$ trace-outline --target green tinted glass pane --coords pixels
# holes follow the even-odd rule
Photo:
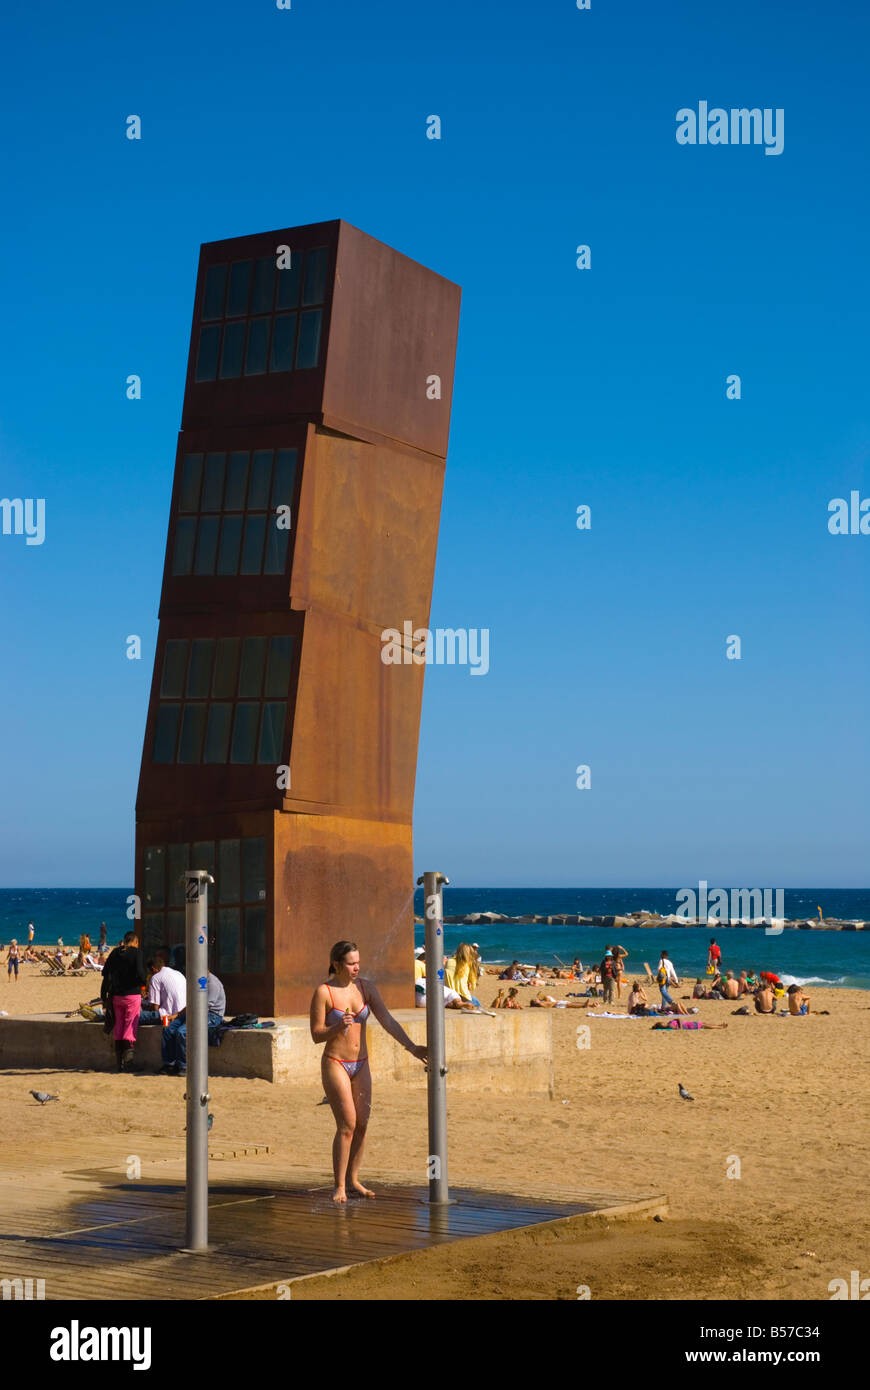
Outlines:
[[[174,576],[190,575],[192,568],[197,524],[194,518],[179,518],[176,524],[175,543],[173,555],[173,565],[172,572]]]
[[[143,915],[141,930],[141,946],[146,960],[152,957],[159,946],[165,941],[165,918],[163,913],[149,913]]]
[[[235,575],[238,571],[243,522],[243,517],[239,516],[224,517],[221,527],[221,533],[217,564],[217,574],[222,576]]]
[[[269,653],[264,694],[267,699],[286,699],[289,689],[293,648],[293,637],[289,635],[273,636],[269,644]]]
[[[186,694],[188,698],[203,699],[208,697],[211,683],[215,644],[214,639],[194,639],[191,644],[191,652],[188,672]]]
[[[243,955],[243,972],[248,973],[258,973],[264,971],[266,967],[266,907],[245,907],[244,912]]]
[[[179,512],[189,513],[198,511],[202,472],[203,455],[199,453],[185,455],[183,460],[181,482],[178,507]]]
[[[268,354],[268,339],[271,320],[263,318],[250,320],[249,327],[245,371],[246,376],[265,374],[267,368]]]
[[[245,526],[244,544],[240,569],[242,575],[259,575],[262,571],[262,561],[266,522],[265,516],[252,516],[247,519]]]
[[[268,508],[272,470],[273,450],[256,450],[253,455],[249,485],[248,506],[248,511],[264,511]]]
[[[294,350],[296,330],[296,314],[277,316],[274,320],[270,365],[270,371],[275,372],[291,371],[293,367]]]
[[[244,348],[246,326],[244,320],[226,324],[224,331],[223,349],[221,359],[220,379],[224,380],[238,378],[241,374],[242,361]]]
[[[144,863],[144,905],[150,909],[163,907],[165,903],[165,880],[166,850],[165,846],[149,846],[144,849],[143,859]]]
[[[200,576],[214,574],[219,530],[219,517],[214,517],[201,517],[198,523],[196,556],[194,568],[194,574]]]
[[[227,761],[232,713],[233,706],[229,703],[213,703],[208,707],[209,711],[203,762],[207,764],[222,764]]]
[[[266,894],[266,843],[263,837],[244,838],[242,845],[243,874],[242,878],[243,900],[248,903],[264,902]]]
[[[219,700],[235,697],[240,642],[238,638],[218,639],[212,695]]]
[[[273,515],[269,519],[266,540],[266,551],[263,569],[264,574],[280,574],[285,572],[290,530],[278,527],[278,517]]]
[[[291,257],[291,266],[276,270],[278,291],[276,309],[292,309],[297,306],[299,297],[300,273],[302,258],[302,252],[292,252]]]
[[[252,263],[248,261],[234,263],[230,268],[229,283],[226,307],[226,317],[246,315],[250,288]]]
[[[292,506],[294,496],[297,459],[297,449],[283,449],[277,451],[274,474],[271,504],[273,511],[280,505]]]
[[[251,311],[252,314],[270,314],[273,308],[274,288],[276,269],[275,257],[270,256],[258,259],[256,263]]]
[[[240,871],[240,839],[226,839],[218,842],[218,870],[216,876],[216,900],[225,903],[237,903],[241,901],[240,890],[241,884]]]
[[[227,473],[226,492],[224,507],[225,511],[244,511],[246,501],[248,465],[249,456],[247,452],[234,452],[230,455]]]
[[[199,339],[195,377],[196,382],[212,381],[216,378],[222,331],[220,325],[212,325],[201,329]]]
[[[240,703],[236,705],[230,761],[234,764],[251,764],[254,760],[259,713],[260,707],[258,703]]]
[[[261,694],[263,674],[265,662],[267,641],[266,637],[244,638],[238,695],[243,699],[259,699]]]
[[[220,979],[225,974],[229,975],[240,973],[240,908],[219,908],[217,914],[217,932],[216,973]]]
[[[319,351],[322,314],[320,310],[303,313],[300,317],[300,327],[296,358],[296,367],[300,369],[311,368],[317,365]]]
[[[187,843],[180,844],[170,844],[167,849],[168,902],[170,906],[183,908],[185,903],[185,894],[182,876],[189,866],[189,847]]]
[[[188,646],[188,639],[172,639],[167,642],[164,651],[163,670],[160,693],[161,698],[180,698],[183,692],[187,660]]]
[[[213,841],[202,841],[191,844],[191,869],[203,869],[213,877],[215,876],[215,846]],[[212,884],[208,884],[210,902],[213,896]]]
[[[162,703],[159,707],[157,712],[152,760],[155,763],[169,764],[175,762],[175,750],[180,708],[179,704],[168,704]]]
[[[205,727],[207,707],[205,703],[186,704],[183,707],[183,711],[178,756],[178,762],[185,764],[198,764],[201,760],[202,747]]]
[[[282,761],[284,728],[286,715],[286,703],[264,703],[257,762],[261,764],[279,765]]]
[[[210,453],[206,455],[204,481],[200,506],[201,512],[220,512],[222,508],[225,466],[226,458],[225,453]]]
[[[227,265],[223,264],[210,267],[207,272],[202,316],[203,320],[214,320],[222,317],[227,273]]]
[[[322,304],[325,300],[328,248],[322,247],[309,250],[306,254],[304,284],[302,301],[303,305],[311,305]]]

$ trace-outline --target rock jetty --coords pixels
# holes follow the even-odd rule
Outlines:
[[[514,917],[490,911],[483,911],[461,916],[444,916],[444,925],[487,926],[502,924],[512,926],[540,924],[554,926],[592,926],[618,930],[634,928],[656,929],[704,926],[721,930],[727,928],[765,929],[775,925],[770,919],[743,922],[739,921],[724,922],[713,919],[688,918],[674,914],[664,915],[641,911],[623,915],[596,915],[588,916],[576,914],[528,915]],[[861,931],[870,929],[870,922],[825,918],[821,919],[788,919],[781,924],[785,930]],[[415,923],[422,925],[423,919],[415,916]]]

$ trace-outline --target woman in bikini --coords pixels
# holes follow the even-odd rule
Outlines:
[[[331,949],[328,980],[316,987],[310,1010],[311,1037],[316,1044],[325,1044],[321,1067],[324,1090],[336,1120],[336,1133],[332,1148],[335,1186],[333,1200],[338,1203],[347,1202],[347,1185],[357,1195],[372,1198],[375,1194],[360,1182],[359,1170],[371,1108],[371,1076],[366,1047],[366,1021],[372,1013],[383,1028],[424,1064],[428,1059],[426,1046],[415,1045],[386,1008],[374,983],[361,978],[359,952],[355,943],[341,940]]]

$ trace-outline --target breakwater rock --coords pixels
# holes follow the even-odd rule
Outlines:
[[[470,927],[503,924],[511,927],[526,925],[571,926],[593,926],[616,930],[635,928],[648,929],[665,929],[703,926],[721,930],[727,927],[736,928],[778,930],[870,931],[870,922],[828,918],[820,919],[787,919],[780,923],[767,919],[746,921],[687,918],[676,914],[662,915],[643,911],[622,915],[597,915],[565,914],[510,916],[490,911],[483,911],[460,916],[448,915],[444,917],[445,925]],[[422,925],[423,919],[415,916],[415,924]]]

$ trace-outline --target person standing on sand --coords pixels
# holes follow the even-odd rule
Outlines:
[[[708,974],[712,974],[721,973],[722,958],[720,949],[714,938],[711,938],[708,953],[707,970]]]
[[[660,990],[662,1008],[668,1007],[678,1012],[675,1002],[669,992],[669,984],[679,985],[679,978],[666,950],[662,950],[659,965],[656,972],[656,982]]]
[[[101,993],[105,1014],[105,1031],[113,1031],[118,1071],[129,1070],[132,1066],[142,1000],[141,990],[146,981],[145,965],[136,931],[129,931],[124,935],[123,943],[110,953],[102,976]]]
[[[612,950],[608,947],[599,967],[603,990],[603,998],[605,1006],[612,1004],[614,1000],[614,992],[617,982],[617,967]]]
[[[7,969],[9,982],[12,982],[13,972],[14,970],[14,980],[17,985],[19,974],[20,952],[17,939],[13,938],[8,949],[7,958]]]
[[[100,952],[104,952],[107,944],[107,931],[106,922],[101,922],[100,929],[99,948]]]
[[[34,937],[34,925],[32,921],[28,925],[28,945],[32,944]]]
[[[356,1195],[372,1198],[375,1194],[360,1182],[359,1170],[371,1108],[371,1075],[366,1048],[366,1021],[372,1013],[385,1030],[409,1052],[424,1064],[428,1062],[427,1048],[412,1041],[386,1008],[374,983],[360,976],[360,957],[357,945],[350,941],[338,941],[330,952],[328,979],[316,987],[310,1006],[310,1032],[315,1044],[325,1044],[321,1065],[323,1087],[336,1121],[336,1132],[332,1148],[335,1187],[333,1202],[347,1202],[347,1184]]]

